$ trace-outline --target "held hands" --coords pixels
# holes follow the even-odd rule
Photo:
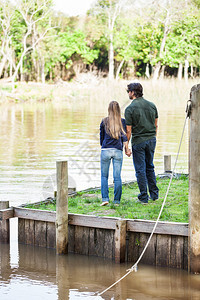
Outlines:
[[[129,157],[130,157],[132,153],[130,149],[128,148],[126,149],[125,150],[125,154]]]
[[[129,157],[130,157],[132,153],[130,149],[128,147],[128,141],[124,142],[124,144],[125,154]]]

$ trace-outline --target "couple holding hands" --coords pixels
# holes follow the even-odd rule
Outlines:
[[[125,110],[125,119],[121,117],[121,112],[119,104],[115,101],[111,101],[108,108],[108,116],[101,121],[100,128],[101,162],[101,188],[102,202],[101,206],[106,206],[109,202],[109,195],[108,180],[110,163],[112,160],[113,166],[114,190],[114,204],[120,204],[122,189],[121,173],[123,158],[123,147],[125,150],[125,154],[129,157],[132,155],[139,190],[138,201],[142,204],[147,204],[149,199],[154,201],[158,198],[159,190],[156,183],[156,179],[153,161],[156,144],[156,138],[158,118],[158,113],[155,104],[143,98],[143,86],[139,83],[130,83],[127,90],[131,103]],[[129,149],[128,144],[131,137],[132,150]]]

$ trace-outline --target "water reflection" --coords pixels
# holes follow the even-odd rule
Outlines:
[[[97,293],[103,290],[118,279],[125,274],[126,270],[130,265],[124,264],[118,265],[111,261],[100,258],[69,254],[70,255],[57,256],[54,250],[24,245],[19,245],[19,257],[18,266],[12,267],[10,263],[9,250],[9,245],[0,244],[0,251],[1,264],[0,269],[0,296],[2,300],[22,299],[56,299],[60,300],[91,299],[111,299],[115,300],[120,299],[135,299],[139,300],[152,299],[179,299],[184,300],[189,299],[198,300],[200,297],[200,276],[189,275],[184,271],[165,268],[157,268],[141,265],[137,273],[132,273],[117,285],[100,297],[97,297]]]
[[[76,105],[70,108],[66,102],[63,103],[43,103],[11,105],[5,105],[0,107],[1,126],[0,129],[0,166],[1,174],[0,183],[2,200],[9,200],[11,205],[16,205],[27,202],[39,201],[44,199],[44,194],[52,195],[55,188],[55,180],[52,180],[49,186],[45,185],[48,178],[55,178],[56,160],[69,160],[69,173],[78,190],[90,187],[100,186],[100,165],[99,124],[102,118],[106,114],[105,109],[94,110],[94,103],[92,107],[85,105],[80,106]],[[163,173],[163,158],[164,154],[172,154],[172,167],[175,160],[185,116],[185,103],[179,103],[175,106],[170,104],[166,107],[162,105],[158,101],[159,111],[159,127],[155,160],[156,173]],[[188,133],[186,128],[176,172],[187,172]],[[129,181],[135,179],[135,175],[131,158],[124,156],[124,160],[122,172],[123,181]],[[112,176],[109,177],[109,184],[113,181]]]

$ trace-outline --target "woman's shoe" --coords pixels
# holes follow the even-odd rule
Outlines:
[[[99,206],[105,206],[109,204],[109,202],[107,201],[103,201],[101,205]]]

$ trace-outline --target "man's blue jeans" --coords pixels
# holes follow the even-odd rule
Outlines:
[[[158,199],[159,190],[156,184],[156,178],[154,170],[154,166],[153,161],[156,144],[156,137],[154,137],[154,138],[132,146],[133,163],[135,168],[137,181],[140,192],[139,196],[138,194],[138,199],[143,202],[147,203],[149,197],[147,191],[147,187],[148,185],[149,192],[151,199],[155,200]]]
[[[120,203],[120,202],[122,191],[121,171],[123,159],[123,151],[116,149],[108,149],[104,150],[101,150],[101,187],[102,201],[109,201],[109,194],[108,183],[109,169],[111,160],[112,160],[113,166],[114,189],[114,203]]]

